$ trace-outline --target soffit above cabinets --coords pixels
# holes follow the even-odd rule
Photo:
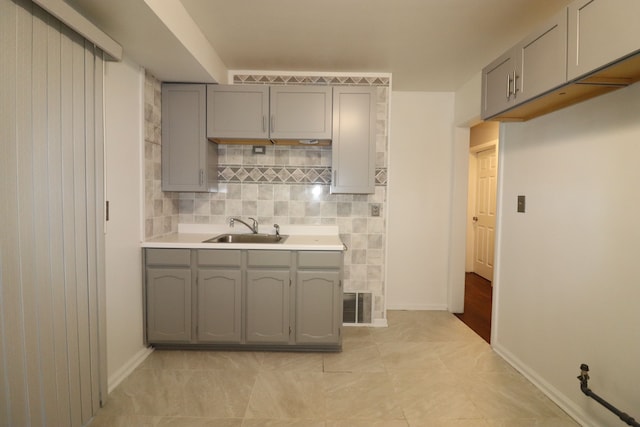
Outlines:
[[[393,90],[414,91],[455,91],[477,74],[488,61],[518,40],[546,18],[567,4],[570,0],[419,0],[323,1],[321,7],[309,7],[308,3],[283,0],[260,2],[217,0],[65,0],[124,47],[124,55],[138,63],[163,82],[179,82],[230,83],[221,68],[241,70],[393,73]],[[181,13],[161,13],[168,9]]]

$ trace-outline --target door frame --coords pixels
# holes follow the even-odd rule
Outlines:
[[[468,180],[467,207],[466,229],[465,262],[465,272],[474,272],[473,262],[475,243],[475,231],[473,222],[473,218],[476,206],[477,178],[477,155],[481,152],[494,148],[498,159],[499,139],[495,139],[484,143],[469,147]],[[500,167],[498,163],[498,168]]]

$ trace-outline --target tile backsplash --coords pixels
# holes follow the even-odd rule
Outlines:
[[[330,84],[371,85],[377,87],[376,176],[375,193],[367,195],[353,194],[330,194],[329,187],[331,176],[331,147],[266,146],[266,154],[253,154],[251,145],[218,145],[219,165],[218,169],[219,189],[218,193],[162,193],[160,185],[161,174],[160,155],[160,81],[147,74],[145,90],[145,201],[145,237],[148,239],[177,231],[177,223],[224,224],[230,216],[256,217],[269,233],[273,224],[338,225],[341,238],[346,245],[344,287],[345,291],[370,291],[373,295],[373,318],[384,318],[384,253],[386,234],[388,115],[389,78],[260,76],[252,75],[234,76],[234,83],[273,84]],[[371,216],[373,207],[380,209],[380,216]]]

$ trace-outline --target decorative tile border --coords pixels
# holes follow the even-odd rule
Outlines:
[[[390,81],[389,77],[369,77],[347,76],[303,76],[281,75],[241,74],[233,75],[233,84],[269,84],[274,85],[279,84],[283,85],[290,84],[329,85],[349,85],[372,86],[389,86]]]
[[[331,168],[327,167],[255,166],[255,167],[244,165],[224,165],[218,167],[218,178],[220,182],[235,183],[263,183],[286,184],[323,184],[327,185],[331,183]],[[375,175],[375,185],[380,186],[387,186],[387,168],[377,168]]]

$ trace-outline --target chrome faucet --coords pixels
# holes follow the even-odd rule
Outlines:
[[[252,221],[252,225],[250,225],[244,221],[239,218],[235,217],[230,217],[229,222],[230,227],[234,227],[235,222],[239,222],[243,224],[250,229],[252,233],[257,234],[258,232],[258,222],[256,219],[249,217],[251,218],[247,218]]]

